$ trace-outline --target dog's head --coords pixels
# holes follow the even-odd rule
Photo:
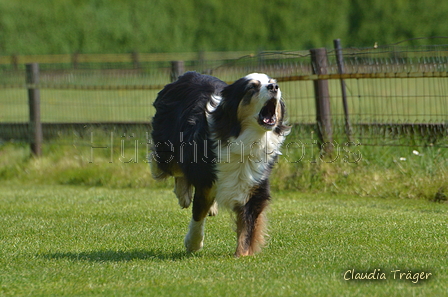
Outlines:
[[[276,81],[264,74],[254,73],[238,80],[225,88],[222,92],[222,99],[219,105],[214,112],[215,124],[215,132],[218,133],[221,139],[228,139],[232,136],[236,138],[240,134],[241,130],[250,129],[263,133],[267,131],[272,131],[278,134],[287,134],[290,128],[284,125],[285,109],[285,105],[282,99],[282,93]]]

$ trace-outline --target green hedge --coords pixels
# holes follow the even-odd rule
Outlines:
[[[279,0],[268,1],[250,0],[192,0],[174,1],[154,0],[148,1],[128,0],[0,0],[0,55],[19,54],[54,54],[79,52],[84,53],[125,53],[134,51],[145,52],[158,52],[242,50],[299,50],[325,46],[331,47],[333,38],[342,38],[344,46],[373,46],[376,41],[379,45],[389,44],[409,38],[447,35],[448,19],[448,2],[436,0],[417,0],[413,1],[399,0],[340,0],[336,1],[318,0],[293,1]],[[447,40],[413,40],[414,44],[446,43]]]

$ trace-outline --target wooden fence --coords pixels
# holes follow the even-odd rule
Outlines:
[[[384,53],[388,57],[398,63],[384,66],[381,62],[381,58],[373,58],[364,52],[360,53],[374,62],[364,62],[356,67],[351,64],[345,64],[347,56],[351,57],[353,50],[342,50],[339,40],[335,40],[335,49],[329,51],[325,48],[313,49],[307,53],[301,52],[290,52],[282,57],[288,59],[299,57],[308,61],[301,64],[310,73],[291,74],[291,69],[298,66],[294,64],[285,67],[280,60],[269,66],[278,68],[285,73],[275,78],[280,82],[312,81],[314,86],[315,124],[319,140],[318,145],[328,150],[333,147],[322,144],[334,142],[334,120],[332,116],[332,107],[330,103],[331,93],[329,86],[329,81],[338,79],[340,83],[341,103],[343,107],[344,132],[347,140],[351,142],[355,125],[362,134],[366,131],[375,131],[369,133],[407,133],[424,135],[429,131],[435,132],[430,136],[446,138],[448,134],[448,122],[442,123],[359,123],[351,123],[347,99],[345,80],[352,79],[360,80],[365,79],[383,79],[430,78],[446,79],[448,85],[448,51],[438,51],[435,57],[426,51],[421,53],[422,63],[406,67],[408,57],[404,55],[399,56],[395,51]],[[2,129],[22,128],[28,132],[28,138],[34,155],[40,155],[45,132],[52,124],[41,122],[40,109],[40,89],[63,89],[112,90],[133,89],[148,90],[161,89],[163,85],[151,84],[136,86],[130,86],[122,85],[118,86],[60,85],[47,85],[39,81],[39,64],[49,63],[54,64],[60,63],[71,64],[75,70],[80,63],[127,63],[137,67],[144,62],[164,62],[171,61],[169,76],[171,81],[175,79],[186,70],[184,61],[195,60],[238,60],[242,57],[256,57],[251,52],[229,52],[215,53],[149,54],[140,54],[136,53],[121,55],[91,55],[77,54],[69,55],[0,57],[0,65],[12,64],[14,68],[20,68],[22,63],[26,63],[26,87],[28,91],[29,115],[29,123],[0,123],[0,138],[8,138],[4,132],[1,136]],[[109,122],[101,124],[128,126],[133,124],[148,127],[150,122]],[[72,127],[69,129],[78,129],[83,123],[55,123],[54,125]],[[448,94],[442,94],[440,99],[448,105]],[[439,59],[437,63],[426,63],[435,59]]]

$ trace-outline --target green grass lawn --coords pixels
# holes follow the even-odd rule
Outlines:
[[[226,211],[208,220],[204,250],[194,255],[184,253],[183,241],[191,210],[181,210],[170,189],[113,189],[75,186],[25,185],[14,182],[0,184],[0,295],[5,296],[87,296],[96,295],[119,296],[342,296],[446,296],[448,280],[448,233],[447,224],[448,204],[419,199],[387,199],[325,194],[306,194],[289,191],[276,193],[270,212],[270,240],[263,252],[255,257],[234,259],[235,235],[232,229],[232,219]],[[358,272],[371,272],[375,269],[385,273],[386,280],[344,280],[347,270]],[[431,273],[429,279],[415,284],[410,280],[393,279],[393,270]]]

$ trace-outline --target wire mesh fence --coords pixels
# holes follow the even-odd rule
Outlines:
[[[427,145],[448,147],[448,46],[403,47],[396,46],[359,49],[350,48],[341,50],[344,71],[342,73],[337,61],[336,50],[330,49],[326,50],[325,72],[321,72],[309,51],[242,53],[239,58],[221,53],[221,58],[207,59],[203,55],[185,55],[183,62],[185,72],[192,70],[216,76],[229,83],[252,72],[262,72],[278,79],[288,108],[289,121],[294,124],[296,130],[308,134],[321,128],[317,120],[315,81],[327,81],[328,87],[331,128],[334,139],[340,141],[356,141],[366,145],[401,145],[410,146]],[[110,56],[97,62],[87,62],[87,58],[64,63],[45,59],[39,65],[39,84],[31,85],[26,83],[26,71],[24,65],[15,63],[0,63],[0,138],[5,141],[13,139],[31,142],[28,88],[40,89],[40,117],[45,141],[61,140],[71,144],[75,141],[87,141],[89,146],[91,131],[101,131],[106,134],[113,131],[118,135],[138,131],[145,138],[150,130],[150,122],[154,111],[152,103],[163,86],[171,81],[172,71],[172,62],[161,59],[121,60],[114,62]],[[347,107],[344,111],[342,97],[345,97]],[[346,130],[349,118],[350,131]],[[341,80],[346,88],[343,92]]]

